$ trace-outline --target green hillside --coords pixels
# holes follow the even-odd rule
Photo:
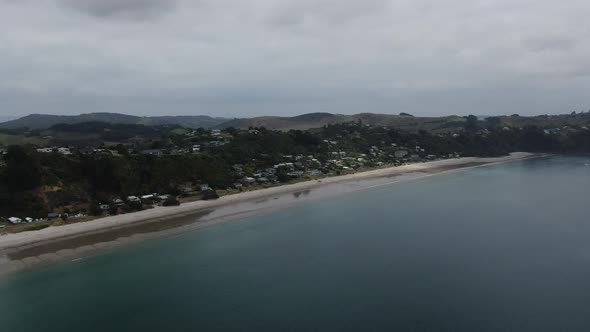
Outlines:
[[[115,124],[141,124],[150,126],[167,125],[180,125],[191,128],[209,128],[217,126],[228,120],[223,118],[215,118],[201,115],[195,116],[169,116],[147,117],[141,117],[115,113],[91,113],[72,116],[49,115],[41,114],[33,114],[14,120],[0,123],[0,129],[14,129],[19,128],[42,129],[46,129],[58,124],[76,124],[90,122],[103,122]]]
[[[464,118],[456,116],[436,117],[415,117],[407,115],[396,115],[365,113],[350,115],[323,113],[311,113],[293,117],[283,117],[271,116],[257,117],[249,119],[235,119],[224,123],[219,127],[223,128],[232,127],[244,129],[251,127],[264,127],[269,129],[284,130],[296,129],[303,130],[322,127],[326,125],[353,122],[360,122],[368,125],[394,127],[404,130],[415,131],[420,130],[435,131],[453,131],[463,127]]]

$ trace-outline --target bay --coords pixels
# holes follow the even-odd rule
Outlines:
[[[6,331],[437,331],[582,331],[590,329],[590,167],[585,166],[586,156],[553,156],[450,172],[416,180],[375,187],[302,203],[242,220],[197,230],[173,237],[149,241],[104,255],[13,276],[0,281],[0,327]]]

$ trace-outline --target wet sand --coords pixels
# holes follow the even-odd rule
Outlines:
[[[527,153],[514,153],[509,156],[496,158],[466,158],[443,160],[381,169],[275,187],[225,196],[213,201],[201,201],[186,203],[176,207],[161,207],[130,214],[108,217],[88,222],[51,227],[38,231],[10,234],[0,237],[0,276],[20,271],[29,270],[66,261],[79,259],[150,239],[181,234],[188,231],[263,213],[306,201],[315,200],[338,195],[342,193],[365,189],[428,176],[457,169],[481,166],[527,158],[535,155]]]

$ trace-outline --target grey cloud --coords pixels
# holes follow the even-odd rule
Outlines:
[[[301,24],[307,19],[313,19],[330,23],[342,24],[347,22],[386,8],[389,2],[383,0],[345,1],[331,0],[302,0],[288,2],[280,1],[273,8],[267,19],[268,22],[274,25],[294,25]]]
[[[570,37],[564,36],[539,36],[525,39],[524,43],[527,48],[533,51],[556,51],[567,52],[574,48],[576,44],[576,40]]]
[[[176,0],[58,0],[65,6],[88,15],[100,18],[107,18],[140,20],[158,17],[170,11],[176,4]]]
[[[553,113],[588,107],[587,88],[590,84],[588,60],[590,56],[590,24],[586,19],[590,4],[587,0],[552,1],[548,0],[348,0],[0,0],[0,31],[9,31],[0,35],[0,116],[31,113],[76,113],[96,111],[114,111],[138,114],[204,114],[232,117],[272,114],[289,115],[319,111],[340,113],[408,111],[419,115],[516,113],[523,114]],[[129,21],[140,24],[120,24]]]

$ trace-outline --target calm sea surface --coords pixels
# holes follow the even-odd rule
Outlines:
[[[405,331],[590,331],[590,167],[583,165],[588,157],[551,157],[458,171],[413,181],[347,193],[334,197],[303,203],[245,220],[198,230],[175,237],[150,241],[109,254],[19,275],[0,281],[0,330],[6,331]]]

